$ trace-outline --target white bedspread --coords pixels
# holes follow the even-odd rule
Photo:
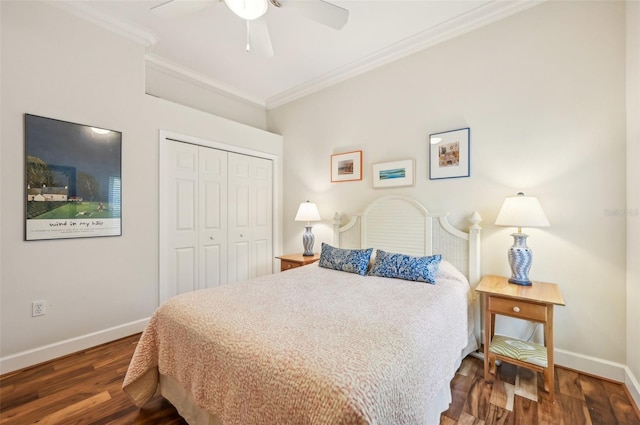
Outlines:
[[[316,264],[248,281],[180,295],[169,300],[155,312],[141,338],[124,381],[124,389],[140,407],[156,392],[159,372],[173,378],[190,391],[198,407],[220,418],[225,425],[277,424],[281,425],[320,424],[419,424],[424,422],[426,407],[441,387],[448,384],[455,372],[456,362],[468,341],[468,308],[470,289],[465,277],[444,260],[440,267],[436,285],[352,274],[320,268]]]

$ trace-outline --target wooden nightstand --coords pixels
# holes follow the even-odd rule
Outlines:
[[[545,390],[549,393],[551,399],[554,400],[553,319],[553,305],[565,305],[558,285],[551,283],[533,282],[531,286],[522,286],[508,283],[508,278],[497,276],[485,276],[476,287],[476,291],[483,293],[485,327],[484,350],[484,370],[485,380],[489,381],[490,373],[495,375],[495,361],[499,360],[537,371],[543,373]],[[495,318],[496,314],[542,323],[544,327],[544,347],[514,338],[494,337],[495,329]]]
[[[295,268],[314,263],[320,259],[320,255],[321,254],[317,253],[312,256],[304,256],[300,253],[296,254],[289,254],[275,257],[281,260],[281,271],[285,271],[290,269]]]

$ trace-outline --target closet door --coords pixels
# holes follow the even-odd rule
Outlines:
[[[166,205],[160,206],[166,208],[168,228],[166,232],[167,239],[166,254],[160,261],[166,261],[166,298],[172,295],[188,292],[198,289],[198,247],[199,243],[198,220],[198,168],[199,164],[198,155],[198,147],[190,144],[177,142],[170,142],[167,146],[166,177],[168,181],[168,187],[166,193]]]
[[[169,228],[167,232],[167,256],[160,261],[166,261],[167,277],[166,298],[178,294],[219,285],[227,282],[227,152],[180,142],[168,142],[166,172],[169,181],[165,208]]]
[[[229,282],[239,281],[273,272],[272,270],[272,162],[268,160],[229,152],[228,157],[228,198],[229,202],[228,215],[228,242],[229,257],[228,278]]]

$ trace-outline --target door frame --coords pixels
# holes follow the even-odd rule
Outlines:
[[[272,164],[272,177],[273,181],[272,200],[273,213],[272,217],[272,253],[281,252],[282,243],[281,230],[282,218],[280,204],[282,184],[280,166],[280,157],[274,154],[229,144],[164,130],[159,130],[159,238],[158,242],[159,252],[159,280],[158,305],[169,299],[166,261],[162,261],[167,257],[167,248],[165,243],[167,236],[168,217],[164,208],[166,201],[166,194],[169,187],[166,170],[166,165],[168,157],[167,148],[167,142],[179,142],[217,149],[240,154],[271,160]],[[272,271],[277,270],[277,258],[272,258]]]

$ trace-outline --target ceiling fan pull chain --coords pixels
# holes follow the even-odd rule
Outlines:
[[[250,26],[250,21],[248,20],[246,20],[246,51],[249,52],[251,51],[251,45]]]

